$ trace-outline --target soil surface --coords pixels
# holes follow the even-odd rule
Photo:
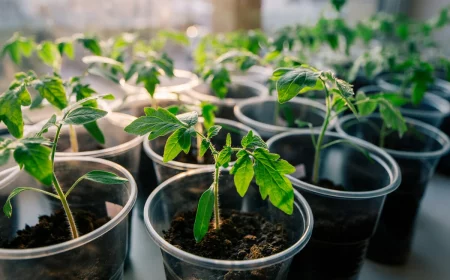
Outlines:
[[[53,245],[68,241],[72,239],[70,231],[64,211],[60,209],[50,216],[44,215],[39,217],[39,223],[33,226],[26,225],[24,229],[17,231],[17,235],[14,239],[5,241],[6,240],[1,241],[1,247],[11,249],[22,249],[35,248]],[[98,218],[92,213],[85,211],[78,210],[73,212],[73,213],[80,236],[89,233],[105,224],[109,221],[109,217]]]
[[[243,213],[235,211],[222,211],[221,216],[222,220],[221,231],[216,231],[213,227],[213,222],[210,226],[210,229],[202,241],[197,244],[193,236],[193,230],[195,218],[195,211],[191,211],[181,213],[175,216],[168,231],[164,232],[164,238],[170,243],[178,248],[193,254],[213,259],[232,260],[248,260],[266,257],[280,252],[288,247],[288,237],[284,227],[280,224],[274,224],[268,221],[258,214],[254,213]],[[279,264],[265,269],[258,270],[239,272],[214,271],[214,273],[221,273],[221,275],[214,275],[209,271],[194,271],[192,279],[275,279],[280,268]],[[180,262],[174,266],[181,266],[184,264]]]

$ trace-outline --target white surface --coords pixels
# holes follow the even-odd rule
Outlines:
[[[439,176],[435,176],[430,183],[428,187],[427,192],[423,200],[421,209],[416,226],[416,233],[411,257],[407,265],[402,267],[391,267],[366,261],[360,276],[360,280],[450,280],[450,178],[446,178]],[[124,280],[165,280],[160,250],[150,238],[142,221],[137,216],[136,210],[133,217],[131,256],[131,262],[125,274]]]

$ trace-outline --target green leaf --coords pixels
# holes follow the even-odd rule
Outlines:
[[[347,0],[331,0],[331,3],[337,11],[340,11],[343,6],[345,5],[346,1]]]
[[[369,98],[361,91],[359,91],[356,96],[357,106],[360,115],[362,116],[366,116],[371,114],[375,111],[378,106],[378,105],[377,101]]]
[[[83,125],[84,127],[88,132],[97,142],[101,144],[105,144],[105,139],[104,135],[100,129],[96,121],[92,122],[90,122]]]
[[[10,156],[11,152],[12,151],[4,149],[6,150],[0,150],[0,166],[5,164],[9,162]]]
[[[220,131],[222,127],[218,125],[215,125],[213,126],[208,129],[207,136],[209,138],[211,138],[217,135]]]
[[[254,170],[256,178],[256,182],[259,187],[262,199],[266,199],[269,195],[269,199],[273,205],[288,214],[293,214],[294,194],[292,184],[285,174],[290,174],[295,172],[295,168],[286,161],[279,159],[279,155],[270,153],[268,150],[261,148],[257,148],[254,153],[255,163]]]
[[[7,216],[9,219],[12,215],[12,210],[11,199],[13,198],[20,193],[27,190],[27,188],[15,188],[10,194],[7,199],[3,207],[3,211],[6,217]]]
[[[76,101],[79,101],[92,96],[92,95],[97,92],[91,88],[90,85],[84,85],[80,83],[76,83],[73,87],[72,89],[72,93],[76,95]],[[94,99],[91,100],[86,102],[82,104],[83,106],[90,107],[94,107],[94,108],[98,107],[97,101]]]
[[[25,86],[21,86],[12,90],[8,90],[0,96],[0,121],[4,122],[8,129],[9,133],[13,136],[20,139],[23,135],[23,131],[24,123],[21,108],[21,106],[29,106],[31,103],[31,97],[28,91]]]
[[[47,146],[51,146],[54,144],[50,140],[41,136],[34,136],[30,137],[27,137],[20,140],[20,143],[27,145],[28,144],[38,144]]]
[[[107,112],[99,109],[88,107],[81,107],[73,110],[69,112],[65,118],[63,119],[63,123],[66,124],[78,125],[82,125],[93,122],[94,121],[103,117],[107,114]]]
[[[255,149],[259,147],[261,148],[268,149],[267,144],[258,136],[253,134],[253,131],[250,130],[246,136],[245,135],[241,141],[241,143],[242,147],[246,149]]]
[[[229,132],[226,137],[226,145],[227,147],[231,147],[232,142],[231,138],[231,134]]]
[[[226,146],[228,147],[224,147],[219,153],[216,164],[218,166],[222,166],[226,168],[231,160],[232,151],[230,147]]]
[[[244,197],[253,178],[254,174],[253,163],[250,156],[246,153],[240,155],[230,171],[230,173],[234,175],[234,181],[237,191],[241,197]]]
[[[370,95],[370,98],[376,99],[381,98],[385,99],[397,107],[403,106],[410,102],[409,101],[409,100],[398,93],[385,93],[381,92],[381,93]]]
[[[59,41],[57,45],[58,50],[61,56],[65,55],[72,60],[75,58],[75,52],[73,44],[73,42],[67,41]]]
[[[407,127],[404,119],[402,115],[398,109],[394,107],[391,103],[386,100],[382,99],[380,99],[379,108],[381,117],[387,126],[389,128],[398,131],[399,135],[401,136],[407,131]]]
[[[197,243],[201,241],[208,231],[211,218],[213,213],[214,201],[214,196],[213,185],[209,189],[204,192],[200,198],[198,205],[197,210],[194,226],[194,236]]]
[[[173,74],[174,68],[173,61],[164,53],[163,53],[160,58],[154,59],[153,62],[154,63],[161,69],[163,70],[165,74],[169,77],[174,77],[174,72]]]
[[[284,103],[294,98],[297,94],[307,92],[307,91],[321,89],[321,85],[322,83],[319,78],[320,76],[320,72],[316,72],[308,68],[296,68],[286,72],[278,79],[276,84],[276,88],[278,92],[278,99],[280,103]]]
[[[144,87],[150,95],[152,98],[154,94],[156,87],[160,82],[159,78],[158,78],[161,74],[154,66],[142,65],[138,70],[138,77],[136,81],[136,85],[137,84],[143,83]]]
[[[30,39],[21,36],[16,32],[6,43],[3,47],[1,51],[1,57],[5,56],[7,53],[11,59],[16,65],[20,65],[22,61],[23,56],[27,57],[31,56],[34,46],[34,42]]]
[[[182,151],[188,153],[190,149],[191,145],[191,129],[181,128],[173,133],[168,139],[164,148],[163,162],[167,162],[173,160]]]
[[[157,110],[153,108],[146,108],[146,116],[141,117],[132,122],[131,124],[125,127],[125,131],[132,134],[143,135],[150,132],[149,139],[152,140],[160,136],[163,136],[185,126],[179,119],[164,108],[158,108]]]
[[[64,87],[63,82],[60,78],[56,77],[46,77],[35,84],[35,88],[40,94],[44,98],[51,104],[57,108],[61,110],[67,107],[68,103]]]
[[[199,153],[200,157],[203,157],[205,153],[206,153],[210,146],[210,142],[206,139],[202,139],[202,141],[200,147],[200,151]]]
[[[215,113],[218,109],[217,106],[214,105],[206,102],[201,102],[200,108],[201,106],[202,115],[204,119],[204,125],[206,129],[208,129],[214,125],[215,121]]]
[[[14,152],[14,158],[21,168],[23,168],[31,175],[42,183],[46,185],[51,185],[52,181],[52,163],[50,157],[51,152],[50,148],[36,144],[24,144],[17,147]]]
[[[56,116],[57,115],[53,114],[50,119],[46,122],[38,133],[36,133],[36,136],[40,136],[44,133],[48,132],[48,129],[51,127],[56,125]]]
[[[220,67],[213,69],[211,84],[211,87],[217,96],[222,99],[225,98],[228,92],[228,86],[231,82],[230,76],[229,75],[229,71],[224,67]]]
[[[91,38],[83,36],[84,37],[77,38],[78,41],[83,44],[84,48],[90,51],[94,54],[100,56],[102,55],[102,51],[99,43],[97,39],[95,38]]]
[[[169,106],[164,109],[168,110],[171,113],[175,115],[178,114],[179,110],[180,112],[180,107],[175,105],[171,105],[173,106]],[[145,108],[144,109],[145,111]]]
[[[48,41],[44,42],[38,46],[37,51],[38,56],[42,61],[44,63],[49,66],[53,67],[55,69],[59,69],[61,64],[61,56],[57,46],[52,42]]]
[[[104,171],[100,170],[93,170],[95,171],[91,171],[84,175],[83,176],[84,179],[103,184],[122,184],[128,182],[128,179],[119,176],[111,172]]]
[[[185,124],[190,127],[190,126],[194,126],[198,121],[198,113],[195,111],[191,111],[193,112],[190,112],[178,115],[177,116],[178,119]]]

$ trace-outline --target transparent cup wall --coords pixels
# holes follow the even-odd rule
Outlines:
[[[65,192],[80,177],[91,170],[102,170],[112,172],[128,179],[128,183],[117,185],[100,184],[88,181],[83,181],[73,190],[68,199],[72,212],[87,211],[99,218],[105,218],[110,220],[100,228],[77,239],[50,246],[26,249],[0,249],[0,279],[121,279],[123,272],[123,267],[128,248],[129,221],[128,216],[136,199],[136,185],[131,175],[123,168],[113,163],[100,159],[74,158],[57,159],[55,167],[57,177]],[[1,215],[0,222],[0,234],[1,240],[12,240],[16,235],[17,231],[23,229],[26,225],[33,226],[38,223],[38,216],[49,215],[62,208],[60,204],[56,199],[37,192],[26,191],[21,193],[12,200],[13,208],[13,214],[11,220]],[[0,193],[3,203],[14,188],[23,186],[32,187],[49,191],[50,187],[40,184],[26,172],[17,168],[13,168],[0,173]]]
[[[320,171],[319,178],[332,181],[338,188],[324,188],[316,186],[310,183],[315,152],[310,131],[300,133],[284,133],[272,138],[268,141],[269,149],[294,165],[297,171],[292,175],[295,188],[303,195],[311,207],[315,220],[312,238],[304,250],[294,258],[291,271],[291,279],[356,279],[362,266],[370,239],[374,233],[381,211],[386,194],[396,188],[399,183],[399,177],[398,168],[393,160],[381,150],[369,143],[339,135],[335,133],[327,133],[324,139],[324,144],[343,139],[354,141],[369,152],[373,160],[371,161],[357,149],[347,144],[337,144],[322,150]],[[317,140],[318,133],[314,133]]]
[[[415,223],[422,199],[426,191],[429,180],[433,176],[435,168],[439,160],[449,149],[449,139],[437,129],[422,122],[406,119],[409,131],[400,139],[397,133],[390,134],[385,140],[387,147],[386,151],[397,161],[402,173],[402,182],[399,188],[387,196],[377,231],[371,242],[368,253],[369,258],[379,262],[391,264],[403,264],[408,260],[414,235]],[[373,128],[381,126],[381,119],[378,114],[369,117],[357,120],[350,116],[339,120],[339,130],[349,135],[358,137],[373,143],[379,143],[379,131]]]
[[[309,238],[312,222],[311,214],[308,206],[301,196],[296,193],[294,211],[293,215],[288,215],[271,205],[269,201],[262,201],[257,185],[252,183],[243,199],[236,191],[233,178],[227,170],[223,170],[220,179],[220,203],[221,211],[237,210],[242,212],[257,213],[274,223],[281,223],[286,228],[290,248],[270,257],[252,260],[238,261],[215,260],[196,256],[176,248],[165,241],[163,231],[168,229],[174,216],[178,213],[196,209],[201,194],[211,185],[213,169],[198,170],[182,173],[160,185],[152,194],[146,204],[145,211],[145,222],[151,236],[161,249],[167,279],[219,279],[230,279],[229,277],[236,277],[231,279],[246,279],[252,275],[266,275],[267,279],[286,280],[292,256],[304,247]]]

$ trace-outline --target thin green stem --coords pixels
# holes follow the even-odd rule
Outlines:
[[[220,220],[219,201],[219,183],[220,169],[221,168],[216,165],[214,175],[214,225],[216,230],[219,230],[220,228]]]
[[[327,130],[329,123],[332,111],[332,105],[330,101],[330,96],[327,87],[326,83],[322,80],[323,84],[324,82],[324,87],[326,95],[326,114],[325,119],[320,132],[317,142],[315,146],[315,153],[313,166],[313,170],[312,183],[317,184],[319,180],[319,176],[320,160],[322,144],[324,139],[325,133]]]
[[[66,198],[60,185],[56,177],[55,172],[55,167],[54,160],[56,152],[57,143],[59,138],[62,126],[62,124],[57,125],[57,130],[55,135],[54,142],[52,149],[51,157],[53,168],[52,177],[52,181],[54,188],[58,195],[61,202],[64,210],[68,219],[69,224],[73,239],[78,238],[79,236],[75,222],[73,216]]]
[[[70,141],[71,149],[73,153],[77,153],[79,150],[79,148],[77,138],[77,134],[75,129],[74,126],[70,125],[69,126],[69,131]]]
[[[67,198],[72,191],[85,177],[86,176],[81,176],[83,177],[78,178],[75,182],[69,189],[65,194],[64,196]]]
[[[58,196],[54,194],[40,189],[28,187],[21,187],[21,189],[23,189],[31,191],[39,192],[57,199],[60,200],[59,196]]]

